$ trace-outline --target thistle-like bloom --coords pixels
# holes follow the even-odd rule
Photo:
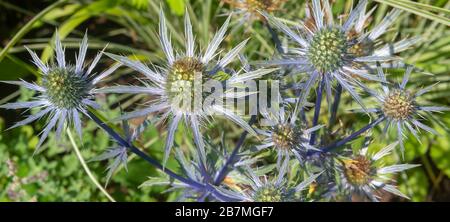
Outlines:
[[[368,146],[366,146],[360,150],[358,154],[350,158],[343,158],[340,160],[342,164],[340,168],[342,180],[345,189],[353,193],[364,195],[373,201],[378,201],[379,197],[374,193],[380,189],[405,198],[409,198],[399,191],[394,185],[388,184],[388,182],[393,181],[387,176],[419,166],[415,164],[402,164],[387,166],[382,166],[381,159],[391,153],[398,143],[398,141],[387,146],[374,154],[368,154]]]
[[[52,129],[56,127],[56,133],[58,140],[65,125],[71,123],[75,128],[81,138],[81,126],[80,113],[85,113],[89,106],[98,110],[100,107],[94,100],[94,89],[95,85],[119,67],[116,65],[96,76],[90,75],[103,54],[99,52],[92,62],[88,67],[84,67],[85,56],[88,48],[88,39],[86,34],[81,43],[78,56],[76,56],[76,63],[73,65],[66,63],[64,50],[58,34],[56,34],[55,44],[55,48],[57,64],[48,65],[43,63],[34,52],[26,48],[31,55],[34,63],[39,69],[43,82],[39,85],[35,83],[30,83],[23,80],[19,81],[3,81],[6,83],[18,85],[35,91],[39,94],[33,98],[33,101],[11,103],[0,106],[1,108],[12,109],[26,108],[31,109],[35,108],[41,110],[35,114],[29,116],[25,119],[18,122],[10,128],[13,128],[27,124],[46,116],[48,117],[47,124],[43,130],[35,152],[37,152],[42,144],[45,140]]]
[[[372,30],[364,31],[364,25],[370,13],[364,15],[364,11],[367,4],[366,0],[359,1],[357,5],[351,12],[342,26],[334,21],[330,5],[328,1],[312,0],[312,6],[309,12],[309,15],[305,22],[299,24],[295,31],[268,14],[263,13],[271,23],[283,32],[296,43],[296,47],[290,49],[288,54],[282,59],[271,61],[267,64],[295,66],[300,72],[306,72],[308,76],[304,85],[303,93],[301,97],[302,104],[305,103],[311,89],[316,82],[324,82],[327,98],[331,100],[332,85],[332,81],[336,80],[340,86],[351,94],[354,99],[363,107],[364,106],[360,97],[355,89],[356,84],[362,84],[358,78],[370,80],[379,80],[376,76],[371,74],[371,67],[374,67],[375,62],[386,62],[394,59],[392,54],[405,49],[416,40],[404,40],[392,45],[383,45],[376,42],[377,38],[383,34],[399,14],[399,10],[393,10],[377,25]],[[380,49],[374,46],[381,45]]]
[[[286,112],[282,106],[276,114],[270,113],[261,113],[267,121],[268,128],[264,130],[257,130],[257,132],[265,137],[261,145],[255,146],[259,150],[270,148],[276,149],[278,157],[277,165],[280,166],[283,159],[290,159],[291,154],[295,155],[299,161],[303,161],[308,150],[317,150],[313,146],[309,145],[310,134],[323,126],[321,125],[308,129],[303,129],[300,123],[297,122],[297,111],[295,110],[291,112]]]
[[[241,16],[241,21],[246,22],[256,20],[262,20],[265,18],[258,11],[263,11],[268,13],[272,13],[280,10],[283,3],[287,2],[287,0],[221,0],[230,5],[234,10],[236,14]]]
[[[378,101],[379,107],[375,108],[371,108],[366,111],[377,114],[385,118],[387,122],[384,130],[385,134],[389,128],[392,127],[397,130],[397,136],[400,146],[402,154],[404,153],[404,147],[403,140],[405,128],[411,132],[420,143],[418,135],[419,130],[421,129],[434,134],[438,134],[434,129],[420,122],[420,119],[425,119],[424,114],[430,115],[434,112],[450,111],[448,107],[437,106],[420,104],[417,99],[424,94],[430,91],[436,84],[431,85],[415,92],[405,89],[409,78],[413,70],[413,66],[408,66],[406,70],[401,83],[393,86],[387,84],[385,75],[381,67],[377,67],[379,78],[383,80],[382,87],[382,92],[375,91],[371,89],[366,89],[372,97],[373,96]]]
[[[258,70],[241,74],[235,74],[230,76],[217,74],[216,70],[222,70],[236,57],[239,52],[246,44],[247,40],[242,42],[225,55],[217,62],[213,60],[217,50],[225,35],[230,20],[230,16],[215,35],[203,55],[199,55],[195,54],[194,38],[190,21],[189,14],[185,12],[185,31],[186,49],[185,53],[175,56],[169,38],[165,18],[161,10],[159,28],[161,45],[167,59],[167,63],[164,67],[157,69],[151,69],[138,61],[134,61],[122,56],[107,54],[112,58],[137,71],[145,75],[148,80],[143,87],[137,86],[119,86],[107,88],[99,91],[103,92],[124,93],[144,93],[153,96],[154,100],[150,102],[148,107],[140,110],[125,114],[121,119],[128,119],[137,117],[146,116],[152,113],[162,113],[163,119],[172,117],[168,129],[168,133],[165,148],[164,164],[166,161],[174,142],[174,138],[175,132],[179,123],[182,119],[190,126],[193,132],[195,142],[204,163],[206,157],[203,140],[200,130],[201,124],[210,113],[218,114],[222,115],[236,123],[255,136],[256,132],[241,118],[232,111],[221,105],[213,104],[205,109],[196,105],[198,101],[203,101],[205,94],[198,92],[203,88],[203,83],[213,79],[223,81],[225,79],[227,84],[234,84],[257,78],[274,70]]]
[[[278,173],[278,176],[270,180],[264,175],[262,181],[254,172],[254,170],[247,166],[245,172],[245,178],[228,179],[228,182],[229,189],[221,187],[217,188],[223,195],[236,200],[246,202],[280,202],[303,201],[303,197],[299,196],[299,193],[309,186],[322,173],[315,174],[307,178],[297,185],[293,186],[286,179],[286,175],[289,161],[284,161]],[[244,181],[241,183],[230,183],[229,181]]]

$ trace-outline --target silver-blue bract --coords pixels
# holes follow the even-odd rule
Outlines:
[[[206,155],[204,143],[200,129],[202,124],[209,115],[211,111],[216,114],[220,114],[239,125],[255,136],[256,134],[252,127],[239,116],[229,109],[224,106],[218,105],[212,105],[206,110],[201,107],[192,107],[191,104],[194,100],[198,100],[197,90],[192,87],[202,87],[205,79],[212,78],[212,74],[206,69],[217,70],[223,70],[229,63],[233,61],[238,54],[245,45],[248,40],[245,40],[232,49],[217,61],[214,61],[218,47],[224,38],[231,17],[228,18],[213,38],[207,47],[203,55],[195,54],[194,36],[192,31],[192,27],[188,12],[185,13],[185,39],[186,49],[184,53],[175,55],[168,34],[166,21],[162,9],[160,15],[159,30],[161,45],[167,60],[163,67],[152,69],[140,62],[119,55],[107,54],[113,59],[145,75],[148,81],[144,82],[145,86],[120,86],[110,87],[99,90],[99,92],[142,94],[151,95],[153,99],[146,108],[128,113],[120,117],[120,119],[128,119],[146,116],[153,113],[158,113],[162,114],[162,120],[171,118],[168,128],[163,165],[166,163],[173,145],[175,132],[180,122],[184,119],[187,124],[192,129],[196,146],[198,149],[201,157],[201,161],[206,162]],[[274,69],[262,69],[243,73],[236,73],[228,77],[227,84],[240,84],[245,81],[255,79],[274,71]],[[188,106],[179,106],[187,100]],[[196,85],[197,79],[201,85]],[[225,96],[232,96],[232,94],[225,94]]]
[[[108,148],[105,152],[100,155],[93,158],[89,161],[99,161],[108,160],[112,159],[112,161],[107,168],[106,185],[108,185],[110,179],[115,171],[122,165],[128,173],[127,161],[128,163],[128,147],[118,144],[116,146]],[[127,121],[122,121],[122,126],[124,133],[124,138],[127,143],[132,144],[133,142],[138,136],[140,132],[138,130],[134,130],[130,129]]]
[[[391,154],[392,150],[397,146],[398,141],[387,146],[374,154],[368,154],[368,144],[360,150],[358,154],[348,158],[343,156],[341,160],[341,165],[339,169],[341,173],[341,182],[345,189],[351,193],[362,194],[369,198],[372,201],[378,201],[379,197],[374,193],[380,189],[408,199],[408,197],[402,193],[393,185],[388,183],[392,180],[387,176],[409,169],[419,166],[421,166],[416,164],[402,164],[387,166],[382,166],[381,159]]]
[[[229,183],[224,187],[217,187],[217,190],[225,196],[239,201],[248,202],[280,202],[301,201],[305,198],[298,194],[305,189],[323,173],[321,172],[310,176],[296,185],[290,183],[286,180],[289,162],[288,160],[284,160],[280,168],[276,177],[269,179],[265,176],[263,176],[262,181],[259,176],[255,174],[256,170],[251,168],[248,166],[244,166],[244,175],[238,173],[233,176],[229,176],[231,181],[242,181],[233,184]]]
[[[19,109],[23,108],[30,109],[41,109],[37,113],[29,116],[23,120],[18,122],[10,128],[13,128],[27,124],[47,116],[47,123],[41,134],[40,139],[36,147],[35,154],[39,149],[52,129],[56,127],[56,136],[59,139],[65,125],[72,124],[81,138],[82,131],[80,113],[86,113],[88,106],[99,110],[100,106],[94,101],[94,89],[95,85],[118,68],[118,64],[97,75],[92,75],[92,72],[102,55],[100,51],[89,66],[85,68],[85,58],[88,47],[88,38],[86,33],[81,43],[75,65],[68,64],[65,59],[65,52],[60,40],[58,32],[56,32],[55,45],[56,59],[58,63],[49,65],[42,62],[39,58],[36,53],[27,48],[28,51],[32,57],[34,63],[39,69],[42,76],[42,83],[39,85],[35,83],[30,83],[23,80],[19,81],[3,81],[6,83],[18,85],[36,91],[38,95],[33,97],[32,101],[11,103],[5,104],[0,107],[8,109]]]
[[[434,129],[420,122],[421,119],[425,119],[424,114],[430,114],[434,112],[450,111],[448,107],[420,104],[418,100],[424,94],[430,91],[436,84],[431,85],[415,92],[405,89],[413,69],[412,65],[407,67],[401,83],[397,85],[392,85],[387,83],[386,77],[382,68],[379,66],[377,67],[379,78],[383,80],[382,87],[382,91],[380,92],[367,88],[366,91],[378,101],[379,105],[377,108],[370,108],[366,110],[370,113],[375,113],[385,117],[387,122],[384,130],[385,134],[390,127],[396,128],[398,141],[403,155],[404,151],[403,137],[405,136],[403,131],[405,127],[420,141],[418,134],[419,130],[421,129],[434,134],[438,134]]]
[[[265,62],[270,65],[294,66],[297,71],[308,73],[305,81],[301,98],[301,105],[305,104],[311,89],[317,82],[324,82],[328,102],[332,97],[332,81],[336,80],[341,87],[350,93],[353,98],[364,108],[364,104],[355,87],[357,85],[362,85],[361,79],[380,81],[372,72],[375,62],[385,63],[396,59],[393,55],[398,52],[406,49],[411,45],[417,42],[418,38],[405,39],[394,44],[384,44],[376,42],[378,37],[385,33],[388,27],[401,12],[397,10],[391,11],[381,22],[370,30],[364,31],[366,22],[373,10],[366,14],[365,9],[367,5],[367,0],[361,0],[349,14],[346,21],[341,25],[334,21],[330,5],[328,1],[313,0],[311,10],[307,10],[309,14],[304,22],[299,23],[294,30],[270,15],[263,13],[270,23],[287,35],[296,45],[288,49],[287,54],[281,59]]]
[[[306,126],[297,121],[297,109],[290,111],[285,110],[285,106],[278,108],[278,112],[274,113],[266,112],[262,114],[267,122],[265,124],[269,125],[257,130],[258,133],[264,136],[261,146],[260,144],[255,147],[259,150],[270,148],[274,148],[276,150],[278,158],[277,165],[279,167],[284,159],[289,160],[291,155],[294,155],[302,164],[308,150],[317,150],[315,147],[309,144],[311,133],[319,129],[323,126],[321,125],[316,126],[309,129],[303,128]],[[299,107],[297,103],[295,107]]]

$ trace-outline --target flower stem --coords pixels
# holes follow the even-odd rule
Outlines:
[[[329,126],[330,128],[335,125],[336,117],[337,113],[340,102],[342,91],[342,86],[339,84],[338,84],[336,89],[336,93],[334,99],[331,110],[331,115],[329,121]]]
[[[99,190],[112,202],[116,202],[114,198],[111,196],[109,194],[100,184],[94,176],[89,168],[86,163],[77,145],[69,128],[68,127],[66,131],[72,146],[78,159],[84,170],[90,179]]]
[[[316,93],[317,95],[314,110],[314,115],[312,125],[312,127],[317,126],[320,113],[322,98],[323,87],[325,83],[325,79],[323,77],[322,80],[319,85],[320,86],[316,89]],[[309,144],[312,145],[316,142],[315,141],[317,131],[312,131],[310,139]]]
[[[229,171],[229,166],[236,161],[235,160],[240,148],[243,144],[248,134],[248,132],[246,131],[244,131],[238,141],[230,156],[227,159],[225,163],[222,168],[221,168],[214,181],[214,185],[219,185],[225,178]],[[252,115],[252,116],[248,123],[251,125],[256,121],[256,115]]]
[[[284,49],[283,51],[282,45],[277,33],[276,32],[270,25],[267,21],[264,23],[268,30],[271,35],[271,37],[274,43],[277,50],[280,54],[284,54]]]
[[[385,118],[383,115],[382,117],[380,117],[376,120],[374,122],[370,123],[364,127],[357,131],[353,133],[347,137],[332,144],[324,147],[320,149],[322,151],[309,151],[307,155],[308,156],[310,156],[317,153],[324,153],[331,152],[335,149],[342,146],[351,141],[363,133],[381,123]]]
[[[121,145],[128,148],[132,152],[146,161],[171,177],[182,182],[191,186],[194,188],[202,190],[204,189],[204,185],[196,182],[188,178],[185,178],[168,169],[164,167],[156,160],[152,158],[137,148],[132,144],[129,143],[124,139],[116,132],[105,123],[98,118],[95,114],[88,110],[87,115]]]

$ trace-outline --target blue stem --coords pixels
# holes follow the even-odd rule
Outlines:
[[[319,85],[320,86],[316,89],[316,93],[317,95],[314,110],[314,115],[313,119],[312,126],[317,126],[320,113],[322,98],[323,87],[325,83],[325,79],[323,77],[322,80]],[[317,130],[315,131],[313,131],[310,138],[309,144],[312,145],[316,142],[315,141]]]
[[[336,120],[337,111],[339,106],[342,92],[342,87],[339,83],[336,90],[335,98],[334,96],[334,101],[332,105],[331,112],[330,120],[329,121],[330,125],[328,126],[332,127],[334,124]]]
[[[330,145],[324,147],[319,150],[321,151],[309,151],[306,156],[310,156],[317,153],[325,153],[330,152],[337,148],[342,146],[351,141],[363,133],[381,123],[385,118],[383,115],[373,122],[369,124],[345,138]]]
[[[268,22],[265,22],[266,27],[267,27],[273,41],[277,50],[280,54],[284,54],[284,49],[283,51],[282,45],[277,33],[276,32],[270,25]]]
[[[152,158],[134,146],[133,144],[129,143],[124,139],[116,132],[105,123],[96,116],[95,114],[88,110],[87,113],[90,118],[94,121],[114,139],[122,146],[126,147],[132,152],[163,172],[173,178],[200,190],[204,190],[205,186],[190,179],[183,177],[168,169],[163,167],[158,161]]]
[[[246,130],[245,132],[243,132],[230,156],[227,159],[225,163],[221,169],[220,170],[214,181],[214,185],[219,185],[225,178],[229,171],[228,171],[231,164],[235,162],[235,159],[238,153],[240,148],[243,144],[246,137],[247,137],[248,133]],[[256,120],[256,115],[252,115],[251,119],[249,121],[249,125],[252,125]]]

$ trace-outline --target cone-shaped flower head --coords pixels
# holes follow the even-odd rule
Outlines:
[[[56,32],[55,45],[56,59],[58,63],[49,65],[43,63],[35,53],[27,48],[32,58],[34,63],[39,69],[43,81],[40,85],[23,81],[4,81],[7,83],[19,85],[37,92],[37,96],[33,97],[33,101],[11,103],[0,106],[1,108],[14,109],[22,108],[33,109],[33,108],[40,109],[40,111],[15,124],[11,128],[21,126],[30,123],[47,115],[47,123],[41,134],[41,136],[35,151],[38,151],[52,129],[56,127],[57,138],[59,138],[65,124],[72,123],[81,138],[81,126],[80,113],[86,113],[88,106],[99,110],[100,106],[94,101],[94,89],[95,85],[118,68],[118,64],[95,76],[91,74],[101,57],[102,53],[98,53],[90,65],[85,68],[85,58],[88,47],[88,39],[86,34],[81,43],[75,66],[66,62],[64,50],[60,40],[58,32]]]
[[[387,166],[383,166],[381,159],[389,155],[399,142],[394,143],[389,145],[374,154],[369,154],[367,146],[360,150],[359,153],[349,158],[344,157],[340,160],[341,162],[340,170],[342,173],[342,183],[347,191],[350,191],[351,194],[362,194],[373,201],[378,201],[379,197],[376,195],[376,191],[380,190],[380,189],[405,198],[409,198],[402,193],[393,185],[388,183],[392,180],[387,176],[412,168],[419,166],[414,164],[402,164]]]
[[[366,14],[365,9],[367,5],[367,0],[361,0],[348,16],[346,20],[342,25],[334,21],[330,4],[327,0],[312,0],[307,9],[307,18],[294,29],[292,29],[274,17],[263,12],[264,16],[276,27],[293,40],[295,46],[288,48],[287,54],[281,59],[265,62],[269,65],[293,66],[297,71],[307,73],[307,77],[303,87],[303,91],[300,104],[304,105],[312,87],[318,82],[323,82],[328,102],[332,97],[332,82],[337,81],[340,86],[352,95],[355,101],[365,108],[355,86],[364,84],[360,80],[371,80],[380,81],[375,74],[375,62],[381,63],[390,62],[395,59],[394,54],[406,49],[411,45],[417,42],[418,38],[406,39],[394,44],[384,44],[376,40],[382,35],[399,14],[399,10],[394,10],[387,14],[380,24],[376,25],[370,30],[365,30],[366,23],[372,11]]]
[[[161,113],[163,118],[171,118],[168,128],[168,133],[166,141],[164,163],[166,162],[174,142],[174,135],[180,121],[184,119],[193,132],[195,143],[203,162],[206,162],[206,154],[204,148],[204,143],[200,130],[202,122],[212,113],[222,115],[236,123],[255,136],[255,131],[239,116],[225,107],[214,103],[207,107],[198,105],[209,93],[201,93],[203,86],[214,80],[221,82],[225,81],[229,84],[239,84],[245,81],[255,79],[272,71],[275,69],[263,69],[242,73],[228,74],[218,73],[217,70],[223,70],[238,54],[245,45],[247,40],[243,41],[217,61],[214,59],[219,46],[225,36],[230,20],[230,16],[214,36],[203,54],[197,54],[195,48],[192,27],[188,12],[185,13],[185,41],[186,49],[184,53],[175,55],[168,33],[165,17],[161,9],[159,28],[161,45],[167,60],[163,67],[152,69],[138,61],[131,60],[126,57],[108,54],[112,58],[129,67],[145,75],[148,81],[144,82],[145,86],[120,86],[105,88],[100,92],[125,93],[142,93],[150,95],[154,98],[146,108],[123,115],[120,119],[127,119],[146,116],[152,113]]]
[[[366,91],[378,101],[378,107],[368,109],[367,111],[384,117],[386,121],[385,133],[391,127],[395,129],[402,154],[404,153],[403,137],[405,136],[404,131],[405,129],[410,131],[417,139],[420,142],[418,134],[420,130],[435,134],[439,134],[435,130],[421,122],[422,119],[425,119],[425,115],[430,115],[436,112],[449,111],[449,107],[436,106],[432,104],[426,104],[426,102],[420,99],[422,95],[430,91],[436,84],[415,91],[411,90],[406,87],[411,74],[413,70],[413,66],[407,66],[402,82],[396,85],[388,84],[383,70],[379,65],[378,70],[379,78],[383,80],[382,87],[382,91],[380,92],[367,88]]]

